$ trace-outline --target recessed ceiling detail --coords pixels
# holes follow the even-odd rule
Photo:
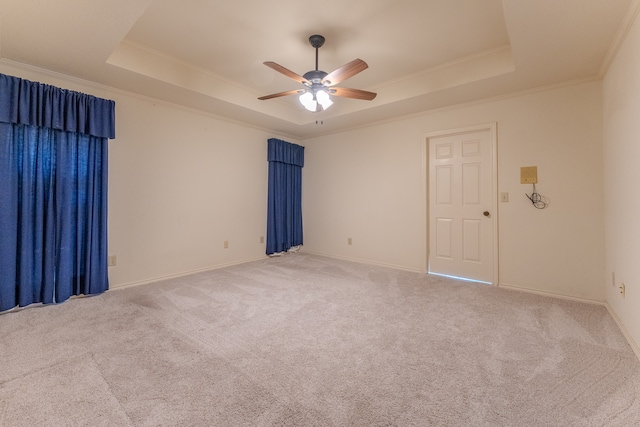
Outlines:
[[[309,14],[308,5],[297,0],[280,0],[277,9],[262,0],[245,0],[241,2],[204,2],[200,0],[113,0],[101,8],[82,0],[67,0],[63,9],[39,0],[0,0],[0,55],[3,60],[26,64],[171,102],[270,129],[301,139],[379,120],[540,87],[599,77],[623,23],[633,13],[631,0],[528,2],[517,0],[397,0],[325,0],[322,7]],[[297,97],[283,97],[266,102],[256,99],[262,95],[292,90],[290,79],[264,68],[265,60],[286,65],[289,70],[309,70],[309,34],[322,34],[327,39],[321,50],[323,69],[334,70],[356,58],[365,58],[369,69],[350,78],[349,86],[377,94],[375,100],[341,99],[328,110],[313,115],[301,108]],[[315,126],[317,120],[323,121],[324,126]]]

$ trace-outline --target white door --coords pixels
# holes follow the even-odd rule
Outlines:
[[[429,248],[428,269],[429,273],[453,276],[494,284],[494,249],[497,240],[494,234],[496,213],[494,159],[495,132],[493,127],[439,134],[428,137],[429,155]]]

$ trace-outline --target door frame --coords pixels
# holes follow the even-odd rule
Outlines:
[[[491,208],[493,213],[491,217],[493,224],[493,276],[492,285],[497,286],[499,283],[499,238],[498,184],[497,141],[497,122],[490,122],[488,123],[430,132],[423,134],[422,151],[422,173],[423,199],[425,227],[424,246],[422,266],[423,273],[427,274],[428,272],[430,225],[429,188],[429,143],[432,138],[459,134],[470,133],[481,131],[489,131],[490,135],[491,161],[491,180]]]

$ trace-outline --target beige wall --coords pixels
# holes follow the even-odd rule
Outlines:
[[[640,23],[637,18],[604,79],[604,167],[606,248],[605,252],[606,270],[604,280],[606,292],[606,300],[621,322],[631,338],[637,352],[640,341],[640,204],[638,185],[640,150],[640,53]],[[621,295],[618,288],[623,281],[626,287],[625,297]],[[615,284],[611,279],[615,272]]]
[[[161,103],[54,75],[3,64],[0,72],[116,100],[116,139],[109,142],[109,253],[117,256],[117,266],[109,268],[111,288],[265,257],[265,245],[260,243],[260,236],[265,236],[266,224],[267,163],[266,158],[267,139],[278,135]],[[229,241],[229,249],[222,248],[224,240]]]
[[[401,267],[412,270],[424,270],[426,263],[426,185],[424,181],[424,135],[430,132],[493,122],[498,122],[498,191],[510,193],[510,203],[499,203],[499,280],[501,284],[542,292],[592,300],[603,301],[604,250],[601,83],[591,82],[439,111],[352,131],[306,140],[306,163],[303,171],[305,235],[305,251]],[[519,184],[520,166],[538,165],[538,191],[551,201],[547,210],[536,210],[524,195],[532,186]],[[353,245],[347,245],[347,237],[353,238]]]
[[[266,142],[272,134],[143,99],[119,98],[117,106],[118,136],[110,145],[110,253],[118,255],[118,266],[111,268],[110,277],[115,286],[256,259],[264,256],[265,247],[259,236],[265,236],[267,179]],[[229,249],[224,248],[223,241],[229,241]]]
[[[497,122],[499,191],[510,193],[511,202],[499,204],[500,260],[500,284],[591,300],[604,300],[602,128],[601,83],[591,82],[429,113],[360,129],[303,141],[306,148],[306,162],[303,170],[305,250],[421,271],[426,265],[426,190],[424,158],[425,133],[491,122]],[[264,257],[264,244],[258,243],[266,224],[266,139],[277,135],[139,97],[33,71],[12,69],[5,65],[0,71],[113,99],[117,102],[117,138],[110,143],[110,253],[118,256],[118,265],[110,269],[112,287],[120,286]],[[519,184],[519,167],[537,164],[539,173],[538,190],[552,202],[547,210],[535,210],[523,194],[531,188]],[[223,249],[223,240],[230,241],[230,249]],[[353,246],[347,246],[347,237],[353,238]]]

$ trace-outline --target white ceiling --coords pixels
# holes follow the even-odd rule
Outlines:
[[[329,0],[318,2],[299,0],[56,0],[0,0],[0,57],[171,102],[263,127],[300,139],[412,113],[566,82],[600,77],[639,4],[637,0]],[[303,87],[298,83],[261,64],[271,60],[301,75],[315,68],[315,52],[307,40],[311,34],[325,35],[326,43],[319,51],[319,69],[329,72],[356,58],[364,59],[370,68],[337,86],[378,92],[374,101],[337,98],[333,107],[322,113],[308,113],[293,96],[259,102],[258,96]]]

